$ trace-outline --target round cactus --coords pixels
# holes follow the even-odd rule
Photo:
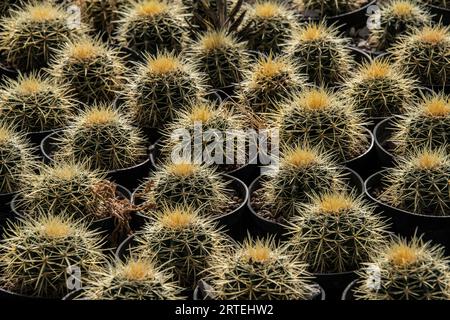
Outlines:
[[[297,206],[297,213],[290,221],[290,232],[292,236],[289,243],[294,251],[299,253],[299,258],[307,263],[310,271],[314,273],[332,273],[358,270],[362,263],[369,261],[379,250],[384,244],[384,239],[387,234],[387,228],[374,211],[372,207],[363,201],[361,197],[356,197],[343,191],[335,191],[313,196],[310,203]]]
[[[320,152],[317,148],[303,147],[285,148],[280,160],[278,169],[273,171],[269,171],[270,174],[263,183],[261,191],[265,204],[261,209],[267,210],[271,218],[283,222],[296,213],[295,204],[309,201],[309,195],[316,193],[322,193],[330,190],[341,189],[345,188],[343,181],[343,173],[336,164],[327,154]]]
[[[341,95],[322,88],[310,88],[304,90],[282,106],[274,115],[273,124],[279,131],[280,141],[289,145],[300,144],[316,145],[321,147],[326,151],[333,152],[336,158],[340,161],[345,161],[357,156],[366,150],[368,146],[368,138],[364,125],[364,121],[361,113],[356,110],[354,104],[349,99],[344,99]]]
[[[437,148],[445,144],[447,152],[450,151],[449,147],[450,139],[450,97],[441,93],[437,93],[430,96],[424,97],[421,101],[410,107],[405,115],[395,121],[394,128],[394,134],[391,140],[395,146],[395,153],[403,155],[412,147],[426,148],[425,147]]]
[[[349,75],[353,67],[354,62],[349,49],[347,48],[348,40],[339,36],[338,31],[335,27],[328,27],[322,23],[309,23],[296,30],[287,45],[285,51],[300,67],[300,72],[308,75],[310,82],[322,85],[327,84],[333,84],[342,82],[345,77]]]
[[[448,266],[449,262],[444,256],[442,247],[423,242],[422,240],[415,237],[408,242],[401,239],[394,240],[384,249],[379,251],[373,258],[373,262],[367,264],[358,274],[361,279],[357,284],[354,294],[356,299],[369,300],[446,300],[450,299],[450,271]]]
[[[239,101],[258,114],[265,114],[274,111],[281,102],[306,86],[305,79],[300,75],[298,66],[290,59],[282,56],[276,57],[270,55],[266,57],[259,57],[255,64],[246,73],[239,92]]]
[[[152,221],[145,226],[142,232],[137,238],[139,245],[135,250],[141,254],[150,256],[154,255],[159,262],[163,264],[167,264],[174,267],[175,278],[183,288],[194,289],[199,278],[199,274],[209,267],[209,260],[211,255],[218,251],[224,254],[227,250],[229,240],[221,232],[216,229],[215,224],[206,218],[198,216],[197,212],[188,207],[180,206],[167,207],[154,214]]]
[[[190,51],[190,57],[193,61],[197,61],[199,69],[207,75],[208,79],[208,84],[212,87],[218,89],[233,86],[242,81],[243,75],[243,70],[248,66],[249,57],[246,51],[244,43],[238,42],[234,36],[228,34],[224,31],[208,31],[200,36],[199,40],[192,44]]]
[[[450,158],[443,148],[432,150],[426,148],[414,151],[404,157],[399,158],[396,168],[389,169],[389,173],[386,175],[385,188],[384,192],[380,195],[380,199],[395,207],[415,213],[426,215],[439,216],[445,216],[450,214],[450,200],[449,196],[450,190]]]
[[[292,13],[285,5],[274,0],[259,0],[254,4],[248,6],[246,15],[242,26],[239,32],[239,36],[247,42],[247,48],[251,50],[267,54],[271,53],[276,54],[280,53],[283,47],[292,35],[293,30],[297,27],[295,16]]]
[[[122,18],[118,21],[120,25],[117,32],[117,36],[119,44],[136,52],[147,52],[154,55],[159,51],[172,51],[179,53],[182,49],[186,40],[186,24],[180,6],[173,2],[169,3],[167,0],[143,0],[132,3],[121,11]]]
[[[118,261],[115,265],[96,273],[92,278],[88,279],[85,292],[78,298],[92,300],[182,300],[181,289],[175,282],[171,281],[171,275],[167,272],[156,266],[154,261],[148,258],[135,257],[131,257],[124,262]]]
[[[144,63],[138,65],[134,76],[128,88],[126,99],[126,104],[141,127],[150,128],[162,128],[173,120],[177,111],[186,105],[192,100],[197,100],[205,95],[206,89],[202,74],[198,73],[194,64],[181,58],[173,54],[165,53],[160,53],[155,56],[147,56]]]
[[[411,31],[398,42],[391,50],[395,62],[411,74],[418,78],[421,84],[426,85],[442,86],[447,84],[447,77],[450,73],[450,57],[448,53],[450,50],[450,33],[449,28],[441,25],[435,26],[427,26],[421,29],[417,28]]]
[[[410,0],[393,0],[382,4],[379,13],[380,24],[375,28],[371,30],[371,36],[378,50],[384,50],[392,46],[398,39],[402,35],[413,28],[420,28],[425,26],[431,24],[431,14],[421,5],[414,1]]]
[[[206,293],[218,300],[310,300],[318,290],[312,286],[310,274],[306,271],[306,265],[295,260],[293,252],[283,245],[277,245],[273,240],[247,240],[239,246],[231,256],[218,252],[213,255],[211,265],[207,272],[206,280],[211,287]]]
[[[60,299],[69,293],[68,283],[72,282],[73,273],[79,271],[80,276],[75,277],[75,281],[79,281],[80,285],[90,276],[92,272],[98,269],[106,262],[101,248],[102,241],[98,234],[89,230],[84,223],[70,219],[68,215],[54,216],[44,214],[36,219],[30,218],[14,224],[7,229],[5,237],[0,245],[0,251],[2,255],[0,262],[2,273],[1,281],[2,287],[15,293],[35,297]]]
[[[138,164],[144,160],[147,156],[146,142],[139,130],[131,125],[131,119],[126,115],[107,105],[94,105],[87,110],[80,113],[68,126],[56,143],[58,150],[55,155],[56,158],[68,159],[72,159],[79,162],[89,162],[90,168],[106,171],[127,168]]]
[[[414,103],[414,91],[416,88],[416,81],[403,71],[402,69],[385,59],[377,59],[371,62],[368,62],[359,67],[356,73],[345,82],[344,87],[344,95],[354,100],[354,104],[357,110],[362,112],[366,116],[371,118],[386,117],[405,113],[408,107]]]
[[[82,103],[89,104],[96,102],[113,102],[115,99],[119,90],[123,89],[125,68],[120,59],[116,50],[107,47],[97,39],[92,39],[84,37],[65,44],[54,60],[50,71],[55,78],[57,82],[67,86],[71,91],[76,99]]]
[[[0,122],[0,193],[12,193],[18,191],[22,186],[23,180],[22,175],[33,171],[34,166],[33,151],[28,143],[22,134],[18,133],[16,129],[10,125]]]
[[[87,28],[82,24],[72,25],[69,15],[64,9],[54,4],[49,0],[42,1],[32,1],[21,8],[12,10],[10,16],[3,18],[1,23],[2,27],[0,33],[0,49],[5,50],[6,60],[7,64],[22,71],[26,71],[46,67],[60,45],[84,33]]]
[[[0,116],[6,121],[15,125],[18,130],[25,132],[37,132],[50,130],[64,127],[74,111],[74,103],[67,89],[63,86],[57,85],[49,78],[32,73],[26,76],[20,75],[18,80],[10,80],[0,89]]]

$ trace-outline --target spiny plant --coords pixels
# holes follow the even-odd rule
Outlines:
[[[87,37],[83,37],[73,41],[67,42],[59,51],[52,64],[50,72],[55,78],[57,82],[64,84],[70,89],[76,99],[82,103],[89,104],[96,102],[112,102],[116,98],[117,94],[123,87],[125,81],[124,77],[125,69],[116,49],[109,48],[98,39],[92,39]]]
[[[353,102],[345,98],[338,93],[334,93],[330,90],[323,88],[308,88],[297,94],[289,101],[283,104],[273,115],[273,126],[279,129],[279,133],[280,141],[289,145],[300,144],[307,144],[321,146],[324,150],[329,151],[334,153],[335,157],[341,161],[345,161],[361,154],[368,147],[368,139],[364,125],[363,115],[355,109]]]
[[[136,165],[145,159],[147,155],[147,149],[145,140],[140,131],[131,124],[132,122],[129,116],[105,104],[93,105],[87,110],[79,113],[63,132],[62,136],[58,138],[56,145],[58,149],[55,154],[56,158],[69,159],[73,159],[79,162],[89,162],[90,168],[106,171],[126,168]]]
[[[297,8],[302,9],[302,12],[307,11],[314,13],[315,16],[323,17],[328,16],[335,16],[341,14],[350,12],[355,10],[361,7],[367,3],[367,0],[292,0],[293,3]]]
[[[415,213],[419,214],[437,216],[445,216],[449,214],[450,202],[449,194],[450,192],[450,157],[446,152],[444,147],[432,150],[427,148],[411,151],[407,156],[399,158],[396,167],[390,169],[385,178],[385,191],[380,195],[380,199],[395,207]]]
[[[424,85],[434,85],[441,86],[446,85],[448,76],[450,73],[450,32],[448,26],[437,25],[435,26],[427,26],[423,28],[417,28],[411,31],[398,42],[391,50],[394,60],[397,64],[416,77]]]
[[[18,133],[15,127],[2,121],[0,124],[0,193],[10,193],[18,191],[22,186],[23,180],[22,175],[32,171],[34,167],[33,151],[22,133]]]
[[[344,176],[342,171],[330,157],[328,154],[321,152],[318,148],[297,146],[290,148],[283,148],[282,155],[279,161],[279,168],[273,171],[269,171],[269,175],[262,185],[262,193],[266,203],[272,208],[271,213],[271,218],[285,222],[290,217],[296,213],[295,207],[297,203],[305,202],[309,202],[309,195],[315,193],[322,193],[329,190],[344,189],[345,185],[343,181]]]
[[[215,224],[207,218],[203,217],[199,217],[198,212],[186,206],[176,206],[172,207],[166,207],[153,215],[150,223],[146,224],[143,230],[138,236],[137,241],[139,243],[135,250],[145,255],[151,256],[155,255],[156,259],[163,264],[167,264],[174,267],[175,278],[183,288],[194,289],[199,278],[199,274],[209,267],[209,260],[211,255],[217,252],[222,252],[225,256],[228,249],[230,240],[216,228]]]
[[[5,0],[0,3],[0,17],[9,15],[12,9],[16,8],[15,7],[19,2],[19,0]]]
[[[365,267],[358,272],[360,278],[354,291],[354,297],[357,299],[370,300],[446,300],[450,299],[450,271],[448,266],[449,262],[444,255],[444,248],[440,246],[434,245],[429,242],[425,243],[419,238],[415,237],[409,241],[402,239],[393,239],[384,249],[379,251],[373,258],[373,262],[367,263]],[[374,280],[374,271],[377,272],[378,277]]]
[[[25,220],[17,222],[9,226],[3,240],[0,245],[0,251],[2,255],[0,262],[2,273],[1,281],[2,287],[15,293],[34,297],[59,299],[69,293],[68,285],[73,277],[72,273],[79,269],[81,277],[74,280],[82,282],[90,276],[91,272],[99,268],[106,262],[101,247],[103,241],[96,232],[90,231],[85,223],[73,219],[68,215],[53,216],[48,214],[43,214],[35,219],[30,217]]]
[[[140,0],[142,1],[133,2],[121,11],[122,18],[118,21],[119,26],[117,33],[117,39],[120,45],[131,49],[137,52],[147,52],[151,54],[155,54],[159,51],[173,51],[177,53],[181,52],[185,44],[186,38],[186,24],[184,18],[185,17],[180,6],[174,2],[169,2],[165,0]]]
[[[4,120],[17,126],[17,129],[26,132],[37,132],[55,129],[64,127],[74,111],[74,103],[66,87],[56,84],[48,77],[33,73],[26,75],[19,75],[18,80],[8,79],[6,84],[0,88],[0,115]]]
[[[344,95],[354,100],[354,106],[365,115],[370,118],[385,117],[402,114],[406,112],[408,106],[412,105],[415,99],[414,94],[417,84],[417,82],[400,68],[386,59],[381,58],[370,62],[365,63],[359,67],[355,74],[348,78],[344,85]]]
[[[284,4],[274,0],[258,0],[255,4],[247,6],[247,13],[238,34],[241,39],[247,41],[247,48],[251,50],[267,54],[271,53],[276,54],[281,53],[283,47],[291,37],[293,30],[297,28],[296,18],[288,8]]]
[[[126,96],[126,104],[141,127],[150,128],[162,128],[173,120],[177,111],[188,104],[192,100],[197,100],[204,96],[206,91],[203,75],[198,72],[195,64],[172,53],[160,53],[155,56],[147,55],[144,63],[139,63],[129,85]]]
[[[311,283],[311,277],[306,269],[306,265],[297,261],[291,251],[284,245],[280,245],[271,239],[263,240],[257,240],[247,239],[243,244],[238,246],[231,255],[225,255],[221,252],[215,253],[212,258],[211,266],[206,273],[206,280],[211,287],[207,292],[213,298],[221,300],[308,300],[312,298],[316,290]]]
[[[181,205],[188,205],[196,209],[201,209],[201,214],[205,216],[220,216],[231,200],[230,192],[227,188],[227,183],[221,175],[217,173],[214,168],[185,161],[173,162],[169,159],[154,171],[143,186],[142,195],[142,199],[148,204],[154,204],[157,206],[168,205],[172,206]]]
[[[260,56],[250,69],[245,72],[245,76],[240,86],[239,95],[239,101],[258,114],[265,114],[274,111],[281,102],[306,86],[306,79],[300,74],[298,66],[290,58],[283,56]]]
[[[10,16],[3,18],[1,22],[2,27],[0,31],[0,49],[5,52],[6,63],[11,66],[23,71],[27,71],[46,67],[60,45],[79,36],[85,32],[86,28],[83,24],[72,25],[69,14],[61,7],[53,3],[49,0],[32,1],[19,8],[10,10]]]
[[[293,60],[297,62],[300,68],[300,72],[308,75],[309,81],[318,84],[333,84],[342,82],[345,76],[349,75],[353,67],[354,61],[347,46],[348,40],[340,37],[337,28],[332,26],[328,27],[322,22],[320,23],[311,22],[302,26],[294,32],[285,49],[285,51]]]
[[[243,70],[247,67],[249,60],[249,56],[245,48],[245,44],[239,41],[232,35],[227,34],[224,30],[214,31],[209,31],[201,35],[199,39],[191,45],[189,54],[192,61],[197,61],[199,69],[207,75],[209,85],[214,88],[223,88],[233,86],[242,81],[243,75]]]
[[[393,127],[394,134],[391,139],[395,147],[396,154],[404,154],[412,147],[416,147],[423,148],[428,146],[432,148],[437,148],[443,145],[447,146],[446,150],[449,151],[450,136],[450,97],[442,93],[436,93],[425,97],[421,100],[408,108],[408,112],[403,116],[395,120]]]
[[[378,50],[384,50],[390,47],[398,40],[399,36],[404,34],[413,28],[420,28],[425,26],[431,24],[431,14],[421,5],[415,1],[407,0],[392,0],[381,4],[379,14],[379,25],[371,30],[371,37],[376,44]]]
[[[78,298],[92,300],[178,300],[182,299],[182,291],[176,282],[171,280],[172,276],[170,272],[160,267],[149,257],[129,257],[125,262],[119,261],[96,273],[85,283],[86,289],[84,293]]]
[[[297,213],[290,221],[289,232],[291,236],[289,243],[294,252],[298,252],[299,258],[307,263],[310,271],[314,273],[332,273],[358,270],[361,264],[370,260],[384,244],[384,239],[387,234],[387,228],[385,224],[374,211],[373,207],[369,205],[360,197],[341,191],[334,191],[312,196],[310,203],[300,204],[297,208]]]
[[[445,8],[449,8],[450,6],[450,1],[448,0],[424,0],[425,3],[427,3],[440,7]]]

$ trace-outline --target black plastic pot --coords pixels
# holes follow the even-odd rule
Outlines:
[[[27,301],[33,301],[46,300],[48,301],[53,299],[29,296],[16,293],[0,288],[0,300],[22,301],[26,300]]]
[[[371,61],[371,57],[364,51],[358,48],[354,47],[347,47],[350,49],[350,53],[354,59],[358,64],[361,64],[366,62]]]
[[[78,299],[79,295],[83,293],[85,289],[84,288],[80,288],[80,289],[72,291],[62,298],[62,300],[87,300],[83,298],[82,299]]]
[[[449,8],[445,8],[430,4],[426,4],[432,14],[434,15],[433,20],[437,23],[442,22],[443,25],[450,25],[450,10]]]
[[[353,290],[355,289],[357,282],[357,278],[349,283],[343,292],[341,298],[341,300],[349,300],[347,301],[355,300]]]
[[[7,225],[7,221],[10,220],[14,220],[15,215],[13,213],[10,204],[12,200],[15,195],[15,193],[1,193],[0,196],[0,239],[2,239],[3,234],[4,230]]]
[[[210,296],[208,294],[206,288],[208,285],[205,281],[201,280],[198,283],[198,284],[193,293],[193,300],[199,301],[202,300],[215,300]],[[317,295],[313,296],[310,300],[315,301],[320,301],[318,300],[324,301],[326,298],[326,292],[319,284],[315,284],[316,288],[317,287],[318,291]]]
[[[353,11],[334,16],[325,17],[325,19],[329,25],[334,23],[339,26],[342,31],[351,27],[359,28],[364,27],[367,23],[367,11],[369,7],[375,4],[377,0],[370,0],[367,4]]]
[[[11,79],[13,80],[17,78],[18,76],[18,71],[14,69],[9,68],[0,63],[0,84],[4,84],[7,80],[7,79]]]
[[[247,216],[249,228],[252,234],[263,237],[269,235],[274,236],[281,239],[285,238],[285,236],[287,229],[285,225],[275,222],[260,216],[257,212],[253,209],[251,201],[253,192],[261,187],[261,182],[263,175],[254,180],[251,184],[249,188],[249,197],[247,205],[249,214]],[[344,172],[348,174],[347,178],[348,184],[356,194],[364,194],[364,183],[361,177],[353,170],[349,168],[344,167]]]
[[[375,148],[377,156],[382,167],[391,167],[394,165],[394,161],[395,157],[390,151],[389,140],[393,133],[393,123],[394,117],[390,117],[392,118],[387,118],[379,123],[375,128],[374,131]]]
[[[106,174],[108,179],[131,190],[135,188],[140,184],[140,180],[147,176],[151,167],[150,156],[143,161],[137,165],[126,168],[114,170],[107,171]],[[40,144],[40,148],[46,162],[48,163],[53,161],[52,153],[54,152],[55,148],[55,140],[57,136],[62,132],[58,131],[50,134],[45,137]]]
[[[243,199],[241,205],[237,208],[231,212],[224,214],[214,218],[213,221],[217,222],[219,226],[223,226],[225,231],[234,239],[238,241],[242,240],[246,234],[246,227],[244,223],[244,218],[246,214],[247,208],[247,204],[249,196],[249,192],[247,186],[240,180],[235,177],[226,174],[222,175],[229,181],[228,188],[235,190],[239,196]],[[132,202],[137,205],[142,204],[142,200],[137,196],[142,187],[138,187],[132,194]]]
[[[237,89],[237,85],[233,84],[225,87],[219,88],[217,88],[213,91],[222,99],[220,100],[225,101],[233,97]]]
[[[324,289],[327,294],[327,300],[340,300],[343,290],[345,289],[349,282],[353,281],[356,277],[355,272],[342,272],[340,273],[330,273],[314,274],[317,283]]]
[[[374,139],[373,134],[367,128],[366,130],[369,137],[369,146],[366,151],[357,157],[344,162],[342,165],[347,167],[355,171],[364,179],[366,178],[375,172],[379,170],[379,165],[376,151],[374,147]]]
[[[450,94],[450,85],[428,85],[425,87],[431,90],[431,91],[439,93],[440,92],[442,92],[446,94]]]
[[[391,206],[379,200],[375,192],[380,191],[383,185],[384,177],[388,172],[386,169],[373,175],[366,180],[365,185],[365,191],[368,198],[377,205],[377,211],[384,217],[390,220],[392,231],[402,236],[410,238],[416,234],[419,235],[423,235],[424,240],[431,240],[436,243],[440,243],[446,247],[446,252],[450,254],[450,216],[432,216],[413,213],[397,208]]]

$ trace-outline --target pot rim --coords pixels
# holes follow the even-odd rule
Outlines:
[[[348,296],[350,292],[355,286],[358,280],[359,279],[354,279],[356,280],[351,281],[346,287],[343,292],[341,298],[341,300],[346,300],[350,301]]]
[[[396,158],[392,152],[387,150],[382,144],[380,139],[379,138],[379,134],[381,131],[381,127],[385,125],[387,125],[393,122],[398,116],[390,116],[379,122],[375,127],[373,133],[374,139],[377,146],[380,150],[393,159],[395,159]]]

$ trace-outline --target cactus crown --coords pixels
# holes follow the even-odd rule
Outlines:
[[[417,34],[417,38],[421,41],[427,44],[434,45],[448,41],[448,28],[437,26],[427,26]]]
[[[136,14],[145,17],[153,17],[160,14],[168,12],[169,7],[167,3],[157,0],[150,0],[139,3],[137,3],[135,8],[136,12]]]
[[[149,72],[154,73],[159,75],[166,74],[173,72],[178,71],[180,67],[180,61],[176,57],[169,55],[166,54],[155,58],[148,61],[148,66]]]
[[[434,117],[445,117],[450,115],[450,105],[449,98],[442,95],[437,95],[439,96],[433,96],[425,101],[423,105],[424,111],[427,115]]]

